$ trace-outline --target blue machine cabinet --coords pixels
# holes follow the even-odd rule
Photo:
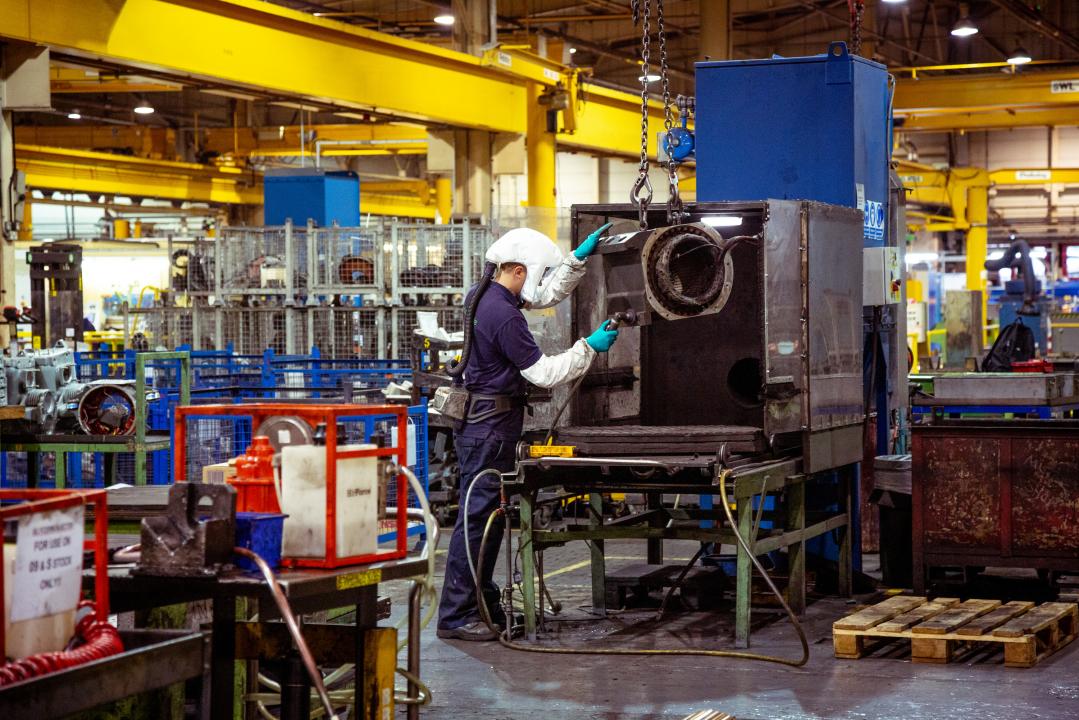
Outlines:
[[[889,74],[883,65],[849,54],[843,42],[833,42],[825,55],[760,60],[703,62],[696,64],[696,145],[698,201],[737,201],[767,198],[815,200],[864,210],[864,235],[866,248],[894,244],[886,242],[890,148]]]
[[[304,226],[310,218],[319,226],[326,227],[335,223],[343,227],[357,227],[360,223],[360,212],[359,177],[353,172],[332,172],[309,168],[305,169],[274,171],[267,173],[264,179],[264,224],[269,226],[285,224],[286,219],[291,219],[294,225]]]

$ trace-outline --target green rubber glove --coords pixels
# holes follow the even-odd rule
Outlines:
[[[603,233],[612,226],[612,223],[608,222],[590,234],[573,252],[574,256],[579,260],[584,261],[594,252]]]
[[[610,321],[605,321],[602,325],[593,332],[590,336],[586,338],[586,342],[595,352],[607,352],[614,343],[618,336],[618,329],[607,329]]]

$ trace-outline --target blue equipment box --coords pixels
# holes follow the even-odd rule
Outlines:
[[[767,198],[815,200],[864,210],[864,247],[895,245],[895,241],[886,242],[891,122],[888,72],[883,65],[848,53],[845,43],[833,42],[826,55],[762,60],[701,62],[696,64],[696,117],[697,201],[754,201]]]
[[[236,512],[236,521],[235,542],[236,546],[245,548],[262,557],[272,569],[280,565],[282,549],[283,523],[287,515],[278,513]],[[258,569],[254,562],[241,556],[234,556],[234,562],[239,568],[249,571],[257,571]]]
[[[360,223],[360,207],[359,178],[354,172],[333,172],[314,169],[269,171],[264,178],[264,225],[283,225],[288,218],[297,226],[305,226],[310,218],[319,226],[326,227],[336,223],[342,227],[357,227]]]

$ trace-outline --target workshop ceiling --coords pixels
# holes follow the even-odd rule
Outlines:
[[[1069,0],[910,0],[901,2],[866,0],[862,26],[862,53],[893,67],[1002,62],[1020,45],[1036,60],[1079,60],[1079,3]],[[638,87],[636,62],[640,56],[640,31],[633,25],[629,0],[497,0],[499,41],[536,45],[536,36],[545,36],[549,55],[566,47],[565,61],[592,69],[596,81],[629,88]],[[823,51],[830,40],[850,40],[851,0],[730,0],[732,19],[732,58],[815,54]],[[277,4],[390,33],[461,49],[487,42],[486,2],[410,0],[271,0]],[[676,91],[690,92],[693,63],[702,58],[701,5],[716,0],[664,0],[670,66]],[[980,31],[972,37],[953,37],[950,31],[965,12]],[[447,13],[456,16],[453,27],[437,25],[434,16]],[[653,61],[658,54],[653,40]]]
[[[898,68],[1002,62],[1020,45],[1035,61],[1020,72],[1034,73],[1052,70],[1054,63],[1079,63],[1079,3],[1072,0],[912,0],[901,2],[867,0],[861,30],[861,54],[885,63],[901,78],[911,76]],[[303,119],[290,99],[184,80],[183,85],[167,86],[171,78],[134,76],[130,67],[80,66],[80,58],[67,57],[54,64],[54,113],[26,113],[18,122],[34,124],[67,124],[69,114],[76,109],[86,121],[127,125],[222,127],[238,122],[256,126],[386,120],[378,117],[347,117],[311,108]],[[580,67],[596,83],[633,91],[639,91],[640,30],[633,23],[629,0],[497,0],[498,41],[505,47],[537,51],[543,45],[549,59]],[[489,46],[488,2],[467,0],[273,0],[274,4],[348,24],[475,54]],[[849,0],[730,0],[732,18],[731,55],[735,58],[761,58],[775,54],[793,56],[821,53],[832,40],[852,40]],[[693,64],[717,45],[714,33],[702,33],[701,5],[719,0],[663,0],[672,93],[693,93]],[[975,36],[953,37],[950,31],[965,12],[980,31]],[[1004,67],[919,71],[919,75],[1008,72],[1014,68]],[[159,112],[150,116],[134,116],[131,109],[147,97]],[[455,20],[452,26],[436,24],[435,16],[452,13]],[[653,36],[653,73],[660,52]],[[659,83],[652,83],[650,91],[659,93]]]

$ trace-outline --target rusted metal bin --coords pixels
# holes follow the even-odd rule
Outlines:
[[[913,516],[913,583],[916,594],[924,592],[930,567],[1021,567],[1041,570],[1079,572],[1079,422],[1059,420],[984,420],[960,419],[913,426],[912,504]]]

